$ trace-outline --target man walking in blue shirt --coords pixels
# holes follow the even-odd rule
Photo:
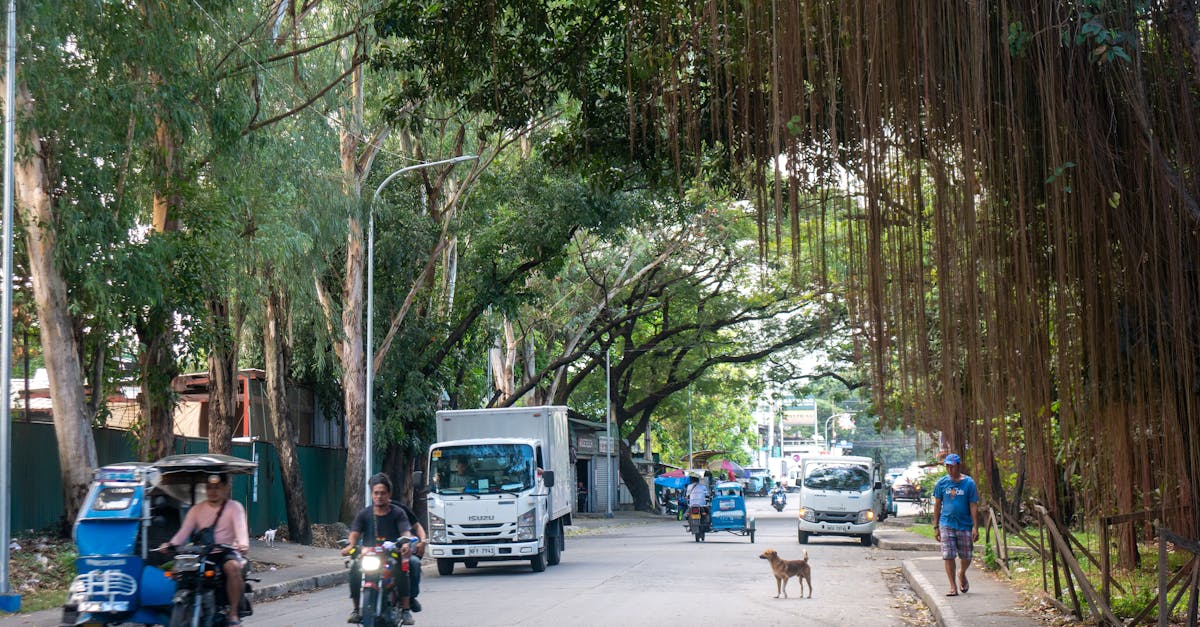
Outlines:
[[[933,493],[934,505],[933,515],[935,539],[939,540],[946,573],[950,584],[950,591],[946,596],[957,596],[959,592],[966,593],[969,588],[966,572],[971,562],[973,543],[978,540],[979,533],[975,523],[978,517],[978,492],[972,477],[961,473],[961,457],[951,452],[944,461],[948,473],[936,483]],[[959,562],[956,574],[956,557]]]

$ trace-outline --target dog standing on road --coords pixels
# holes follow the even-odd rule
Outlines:
[[[804,594],[804,584],[807,580],[809,590],[808,597],[812,598],[811,570],[808,560],[808,555],[805,549],[802,560],[782,560],[774,549],[767,549],[758,557],[769,561],[776,581],[777,591],[775,598],[779,598],[780,593],[787,599],[786,587],[789,578],[794,576],[798,579],[802,598]]]

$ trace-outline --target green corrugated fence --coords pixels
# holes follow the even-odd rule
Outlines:
[[[17,531],[44,529],[62,524],[66,518],[62,497],[60,471],[56,440],[52,423],[12,423],[12,489],[11,494],[12,530]],[[250,444],[234,444],[232,452],[234,456],[257,460],[259,464],[257,476],[239,476],[234,478],[233,495],[247,507],[251,535],[257,535],[287,520],[277,453],[272,443],[254,442],[252,452]],[[337,521],[344,480],[345,450],[314,447],[299,447],[298,452],[310,523],[329,523]],[[97,428],[93,430],[100,465],[136,460],[134,443],[129,432],[115,429]],[[176,438],[175,451],[182,453],[207,453],[207,439]]]

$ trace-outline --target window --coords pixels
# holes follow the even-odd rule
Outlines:
[[[93,507],[96,511],[116,511],[128,509],[132,503],[133,498],[135,494],[135,489],[131,487],[104,487],[99,491],[94,502]]]
[[[431,491],[443,494],[473,494],[514,492],[531,489],[535,485],[533,448],[527,445],[511,444],[469,445],[438,448],[432,452],[429,472],[432,479]]]
[[[803,483],[804,487],[812,489],[861,492],[870,489],[871,484],[869,472],[863,466],[844,464],[842,465],[821,465],[808,471]]]

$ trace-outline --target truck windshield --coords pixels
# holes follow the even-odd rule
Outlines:
[[[869,489],[871,484],[870,475],[866,468],[860,465],[846,464],[838,465],[820,465],[810,469],[804,479],[803,484],[805,488],[824,490],[862,492]]]
[[[430,465],[431,491],[443,494],[478,494],[512,492],[530,489],[534,486],[534,452],[532,446],[519,444],[482,444],[437,448],[432,451]]]

